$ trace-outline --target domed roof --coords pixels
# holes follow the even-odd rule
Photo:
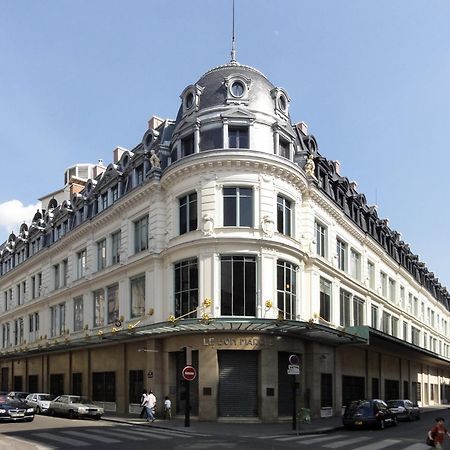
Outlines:
[[[197,82],[194,86],[202,92],[199,96],[196,110],[197,114],[201,114],[202,110],[217,107],[224,107],[228,104],[237,103],[244,103],[247,108],[251,110],[274,115],[274,96],[273,92],[276,88],[261,72],[249,66],[239,64],[234,62],[232,62],[213,68],[204,74]],[[230,100],[229,88],[227,88],[227,80],[239,80],[243,80],[247,90],[244,102]],[[184,109],[183,103],[178,112],[176,123],[178,124],[182,118]]]

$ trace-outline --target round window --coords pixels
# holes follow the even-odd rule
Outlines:
[[[280,109],[284,112],[286,112],[287,108],[287,101],[285,96],[284,95],[280,95],[278,100]]]
[[[191,92],[190,92],[186,95],[185,100],[185,105],[186,109],[190,109],[193,105],[194,101],[194,94]]]
[[[242,97],[245,91],[245,89],[244,84],[240,81],[235,81],[231,86],[231,92],[234,97]]]
[[[154,134],[150,133],[146,136],[145,141],[145,146],[148,147],[150,146],[153,140],[153,135]]]

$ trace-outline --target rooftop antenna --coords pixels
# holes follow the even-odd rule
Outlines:
[[[235,1],[233,0],[232,6],[232,42],[231,57],[231,61],[229,61],[233,64],[236,64],[236,57],[235,38]]]

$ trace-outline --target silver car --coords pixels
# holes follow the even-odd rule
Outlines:
[[[410,421],[415,420],[420,420],[420,409],[417,404],[415,404],[409,400],[405,399],[398,399],[396,400],[391,400],[387,401],[387,405],[396,416],[398,420],[406,420]]]
[[[26,397],[25,401],[28,405],[33,407],[36,413],[36,414],[47,413],[49,408],[50,402],[56,397],[50,394],[44,393],[32,393]]]
[[[84,397],[72,395],[62,395],[52,400],[49,406],[49,415],[64,415],[70,418],[91,417],[89,418],[100,419],[104,412],[103,408],[96,405],[91,401]]]

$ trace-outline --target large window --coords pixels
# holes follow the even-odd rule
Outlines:
[[[355,279],[360,280],[361,278],[361,255],[353,249],[351,249],[350,254],[350,273]]]
[[[277,197],[277,231],[288,236],[292,236],[291,235],[292,212],[291,201],[283,196],[279,195]]]
[[[253,227],[253,192],[252,188],[242,187],[225,187],[223,190],[223,199],[224,209],[223,213],[224,221],[224,226],[242,226]]]
[[[214,149],[218,149],[223,147],[223,133],[221,127],[215,127],[215,128],[203,130],[202,128],[200,139],[200,151],[204,151]]]
[[[61,303],[63,304],[56,305],[50,308],[50,333],[51,337],[59,336],[64,334],[65,328],[65,303]]]
[[[378,307],[374,305],[372,305],[371,308],[371,327],[377,329],[378,327]]]
[[[364,300],[360,299],[356,297],[353,297],[353,325],[356,326],[362,326],[364,323]]]
[[[121,236],[121,232],[119,231],[114,233],[111,236],[111,245],[112,243],[111,251],[112,261],[110,262],[114,265],[120,262],[120,254]]]
[[[221,314],[225,316],[256,316],[256,258],[253,256],[221,256]]]
[[[321,407],[333,407],[333,391],[332,374],[326,373],[321,373]]]
[[[229,144],[229,148],[249,148],[249,127],[243,127],[229,126],[228,128]]]
[[[129,404],[141,404],[141,397],[143,392],[144,386],[144,370],[129,370]]]
[[[145,274],[143,274],[130,279],[131,309],[131,317],[138,317],[143,315],[145,311]]]
[[[103,239],[97,243],[97,269],[98,271],[103,270],[106,266],[106,239]]]
[[[296,271],[297,267],[292,264],[285,261],[278,260],[277,265],[277,298],[278,308],[285,319],[295,320],[296,312]]]
[[[28,316],[29,320],[29,342],[33,342],[37,340],[39,336],[39,325],[40,327],[39,320],[39,313],[35,312],[37,313],[33,313]]]
[[[316,221],[315,224],[315,232],[316,248],[316,252],[318,256],[326,257],[327,235],[327,230],[325,226],[320,223]]]
[[[182,157],[189,155],[194,153],[194,138],[193,134],[192,134],[185,137],[181,140],[181,147]]]
[[[175,284],[174,288],[175,300],[175,315],[178,317],[190,313],[192,313],[185,317],[196,317],[196,312],[192,312],[198,307],[198,272],[197,259],[189,259],[191,260],[182,261],[175,264]]]
[[[350,326],[351,324],[351,312],[350,297],[351,299],[350,293],[342,289],[340,291],[340,325],[343,326]]]
[[[383,297],[387,298],[387,294],[388,290],[387,285],[387,274],[381,271],[380,272],[381,289],[381,293]]]
[[[105,302],[104,289],[100,289],[93,292],[94,314],[94,327],[102,327],[105,323]]]
[[[146,216],[134,222],[134,249],[135,253],[137,253],[147,249],[148,247],[148,230],[149,220],[148,216]]]
[[[92,401],[109,402],[115,402],[116,398],[115,393],[116,389],[115,382],[115,372],[92,372]]]
[[[73,321],[74,319],[73,330],[75,331],[79,331],[83,329],[83,320],[84,322],[83,313],[83,296],[80,296],[73,299],[73,305],[74,309],[73,314]]]
[[[325,320],[329,322],[331,321],[331,282],[323,278],[320,278],[320,317]]]
[[[368,275],[367,273],[368,281],[368,285],[371,289],[375,289],[375,266],[373,262],[369,261],[367,263],[367,269]]]
[[[86,267],[86,249],[84,249],[77,253],[77,279],[81,278],[85,275]]]
[[[179,226],[180,234],[183,234],[187,232],[197,230],[197,193],[191,193],[185,196],[184,196],[179,199]]]
[[[347,254],[346,256],[347,248],[347,244],[338,238],[336,242],[337,261],[337,265],[339,269],[345,271],[347,268]]]
[[[106,287],[107,299],[107,307],[108,305],[107,312],[108,324],[114,323],[115,321],[119,319],[119,285],[117,284]]]

